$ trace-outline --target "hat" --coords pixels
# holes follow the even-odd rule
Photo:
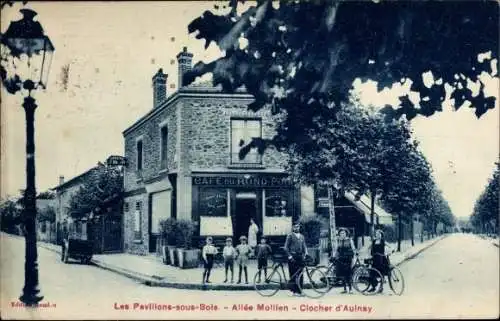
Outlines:
[[[239,240],[242,241],[243,240],[247,240],[247,237],[243,235],[241,236],[240,236]]]
[[[301,223],[299,222],[295,222],[297,223],[294,223],[292,227],[301,227]]]
[[[373,232],[377,233],[375,232],[380,232],[383,237],[384,235],[384,231],[380,229],[377,229]]]
[[[350,234],[349,230],[348,229],[344,227],[340,227],[339,229],[338,227],[337,233],[339,236],[340,232],[345,231],[347,236],[351,235]]]
[[[227,237],[226,239],[226,243],[227,241],[231,241],[232,243],[232,238],[231,237]]]

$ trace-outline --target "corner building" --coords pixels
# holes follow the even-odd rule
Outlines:
[[[200,246],[206,236],[214,236],[217,242],[232,235],[235,245],[240,235],[247,235],[251,217],[255,220],[261,232],[274,244],[281,246],[294,221],[304,212],[312,213],[314,209],[314,197],[312,189],[294,187],[284,169],[287,160],[286,155],[270,148],[262,155],[253,150],[243,159],[238,158],[239,149],[255,137],[269,138],[274,135],[275,123],[269,110],[265,109],[258,112],[247,111],[247,106],[254,98],[243,90],[228,94],[206,82],[182,87],[167,98],[166,85],[167,75],[160,69],[153,77],[154,106],[150,111],[123,132],[125,143],[125,156],[129,162],[124,174],[125,197],[124,214],[124,246],[126,252],[145,254],[158,251],[159,221],[169,217],[192,220],[197,226],[196,236]],[[192,55],[185,49],[178,55],[179,80],[182,84],[182,74],[191,68]]]

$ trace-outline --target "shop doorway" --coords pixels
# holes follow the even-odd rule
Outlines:
[[[235,242],[239,243],[239,237],[243,235],[248,237],[248,231],[250,224],[250,219],[253,218],[257,223],[257,196],[255,192],[246,192],[238,192],[236,195],[235,210],[234,235],[233,235]]]

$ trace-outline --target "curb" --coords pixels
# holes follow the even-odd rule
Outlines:
[[[163,281],[154,276],[150,276],[137,272],[118,267],[104,263],[96,259],[92,259],[91,263],[100,268],[123,276],[136,281],[147,286],[154,287],[158,287],[193,290],[201,290],[208,291],[206,290],[222,291],[235,291],[254,290],[253,285],[236,285],[214,284],[188,283],[172,282]],[[435,239],[434,241],[415,252],[406,256],[399,262],[394,265],[399,266],[409,260],[414,258],[424,251],[443,239],[449,235],[445,235]],[[37,243],[44,248],[53,252],[60,253],[60,250],[47,246],[42,242]]]
[[[432,242],[424,247],[420,249],[414,253],[404,256],[404,257],[401,261],[394,265],[397,266],[397,267],[410,260],[414,258],[420,254],[422,252],[428,249],[434,245],[448,236],[450,234],[446,234],[442,236],[437,238]]]

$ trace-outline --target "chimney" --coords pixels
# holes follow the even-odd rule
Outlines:
[[[166,100],[167,93],[166,91],[166,87],[167,79],[168,75],[163,73],[163,71],[161,67],[153,77],[152,79],[153,89],[153,102],[154,108],[158,107],[162,102]]]
[[[181,52],[177,55],[178,65],[178,87],[179,89],[183,87],[184,87],[182,82],[183,80],[183,74],[192,69],[192,60],[193,54],[187,51],[187,47],[183,47],[183,51]]]
[[[65,182],[64,176],[60,175],[62,176],[59,176],[59,185],[60,185],[64,184],[64,180]]]

